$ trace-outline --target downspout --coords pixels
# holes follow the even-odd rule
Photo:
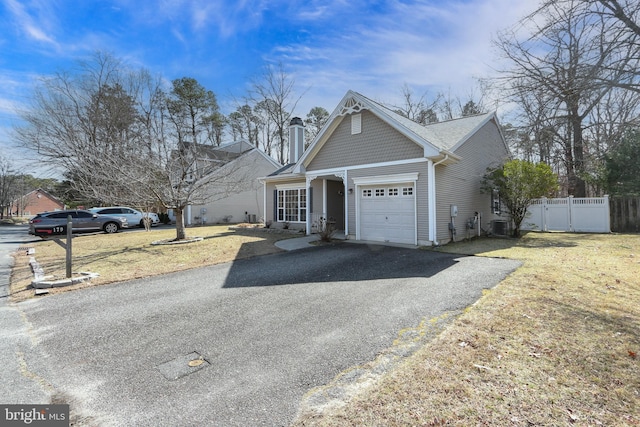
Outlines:
[[[428,160],[428,196],[430,225],[429,238],[434,246],[438,246],[437,233],[436,210],[436,192],[435,171],[435,167],[449,159],[449,155],[446,153],[444,158],[435,163],[431,160]]]
[[[312,210],[313,206],[312,205],[312,201],[309,196],[311,192],[311,180],[307,177],[305,177],[306,189],[307,205],[307,209],[305,229],[305,235],[312,235]]]
[[[345,189],[344,194],[344,211],[345,219],[344,217],[345,231],[344,229],[345,235],[345,239],[348,239],[349,232],[348,221],[349,216],[348,205],[349,198],[348,197],[349,192],[348,185],[348,171],[346,168],[344,171],[344,180],[343,184]]]
[[[449,155],[447,154],[445,154],[445,157],[439,161],[434,164],[433,163],[433,168],[434,167],[448,160],[449,159]]]
[[[266,225],[267,220],[268,220],[266,215],[267,209],[267,185],[265,180],[261,180],[263,185],[263,220]]]
[[[326,222],[327,220],[328,222],[327,205],[327,179],[323,179],[322,181],[323,187],[322,186],[323,191],[322,206],[322,216]]]

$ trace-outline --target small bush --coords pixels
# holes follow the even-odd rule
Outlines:
[[[320,220],[320,227],[319,234],[321,241],[326,242],[330,242],[332,238],[336,231],[336,228],[332,221],[331,223],[322,217]]]

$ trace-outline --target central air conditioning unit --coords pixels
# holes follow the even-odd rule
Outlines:
[[[491,223],[491,231],[493,235],[500,236],[507,236],[508,232],[508,222],[505,220],[492,220]]]

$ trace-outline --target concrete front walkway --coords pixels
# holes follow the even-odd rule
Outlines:
[[[289,251],[303,249],[315,246],[314,243],[320,241],[320,236],[317,234],[308,235],[308,236],[292,238],[278,241],[274,245],[281,249]],[[339,231],[332,235],[332,240],[343,240],[351,243],[373,245],[379,245],[413,249],[418,247],[414,245],[397,243],[391,243],[357,240],[347,240],[343,231]]]
[[[289,251],[307,248],[312,247],[312,243],[320,240],[320,238],[317,234],[302,237],[280,240],[275,243],[275,246],[281,249]]]

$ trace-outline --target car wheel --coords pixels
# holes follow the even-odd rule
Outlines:
[[[113,222],[109,222],[104,225],[103,230],[107,233],[112,234],[110,233],[115,233],[119,230],[119,226],[115,223]]]

